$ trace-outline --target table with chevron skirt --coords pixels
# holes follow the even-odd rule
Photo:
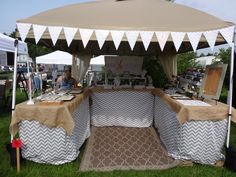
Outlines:
[[[126,89],[118,88],[106,89],[97,87],[88,89],[71,101],[58,106],[26,105],[23,103],[17,106],[10,127],[16,132],[18,126],[20,137],[23,143],[22,152],[22,156],[27,159],[40,163],[61,164],[72,161],[78,157],[79,149],[87,138],[90,136],[90,126],[97,127],[112,127],[142,128],[155,127],[167,151],[169,156],[175,159],[188,160],[199,163],[206,164],[213,164],[225,157],[221,151],[225,140],[227,129],[227,114],[228,106],[220,103],[216,106],[204,102],[196,101],[191,101],[175,100],[160,90],[158,89]],[[235,110],[233,110],[233,115],[232,120],[235,121]]]
[[[160,135],[160,137],[165,146],[167,150],[169,155],[176,159],[189,160],[197,163],[206,164],[215,164],[216,162],[224,159],[224,155],[222,153],[222,148],[223,148],[227,132],[227,120],[228,106],[222,103],[218,103],[209,101],[204,102],[196,100],[173,100],[170,96],[159,90],[154,91],[155,98],[154,125],[157,129]],[[233,121],[235,121],[235,108],[233,111]]]
[[[31,106],[32,112],[43,112],[44,109],[48,111],[55,111],[56,113],[54,117],[49,116],[43,121],[36,118],[38,117],[30,118],[21,118],[21,121],[17,124],[19,128],[19,135],[23,143],[22,152],[22,156],[27,159],[35,162],[42,163],[52,164],[57,165],[66,163],[75,160],[78,156],[80,152],[80,148],[84,142],[90,135],[90,122],[89,99],[88,95],[84,98],[84,93],[81,95],[75,97],[72,101],[58,106],[54,105],[35,105]],[[65,119],[59,119],[59,114],[63,114],[64,108],[69,115],[65,114]],[[73,123],[71,130],[64,124],[71,125],[68,123]],[[23,108],[27,111],[24,104],[22,105],[17,105],[18,107]],[[50,123],[50,119],[53,120]],[[82,95],[83,99],[80,98]],[[18,118],[16,114],[15,117]],[[71,122],[69,121],[71,118]]]

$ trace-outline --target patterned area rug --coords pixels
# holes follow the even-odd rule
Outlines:
[[[86,146],[85,153],[81,162],[80,171],[88,171],[93,170],[97,171],[122,170],[134,169],[138,170],[153,169],[166,169],[174,167],[178,165],[180,161],[175,160],[168,156],[166,150],[162,145],[160,140],[154,128],[151,127],[147,128],[137,128],[115,127],[92,127],[91,134]]]

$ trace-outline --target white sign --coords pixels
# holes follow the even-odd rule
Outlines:
[[[141,75],[142,73],[142,71],[143,57],[133,56],[105,56],[105,63],[106,69],[108,74],[112,74],[119,75],[127,73],[135,75]]]
[[[7,65],[7,52],[3,51],[0,51],[0,65],[5,66]]]

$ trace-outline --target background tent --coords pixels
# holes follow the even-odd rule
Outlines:
[[[5,35],[1,33],[0,34],[0,49],[1,51],[5,51],[9,52],[14,53],[14,65],[13,82],[12,99],[12,110],[16,109],[15,108],[15,104],[16,90],[16,82],[17,58],[18,54],[21,55],[28,55],[28,48],[26,43],[22,42]],[[11,139],[12,141],[13,137],[11,134]]]
[[[14,52],[15,50],[14,44],[15,40],[15,39],[12,38],[1,33],[0,34],[0,50],[3,51],[10,52]],[[27,55],[28,53],[28,48],[26,43],[19,41],[18,48],[18,54],[20,54]]]
[[[215,61],[217,61],[220,59],[216,59],[216,56],[202,56],[204,57],[200,57],[196,58],[196,62],[199,62],[197,63],[203,67],[206,67],[207,65],[211,65],[215,59]]]
[[[90,70],[93,71],[102,71],[102,68],[105,64],[105,56],[103,55],[98,56],[93,58],[91,58],[89,71]]]
[[[36,58],[36,64],[57,64],[68,65],[72,65],[72,55],[66,52],[60,51],[57,51],[44,55],[37,57]]]
[[[103,55],[102,55],[92,58],[91,59],[90,65],[105,65],[105,56]]]
[[[33,62],[32,58],[27,55],[21,55],[17,57],[17,63],[33,63]]]

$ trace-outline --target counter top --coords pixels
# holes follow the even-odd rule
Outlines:
[[[10,126],[10,132],[15,135],[18,131],[18,123],[23,120],[35,120],[49,127],[60,127],[64,128],[67,133],[67,134],[71,134],[74,128],[74,121],[72,117],[72,114],[82,101],[86,99],[90,94],[91,93],[89,89],[86,89],[83,93],[79,94],[75,94],[75,98],[70,101],[66,101],[61,104],[50,104],[52,103],[47,104],[36,101],[34,105],[27,105],[26,102],[21,103],[17,105],[13,114]]]
[[[161,90],[159,89],[155,89],[151,92],[155,95],[159,97],[177,114],[177,117],[180,123],[183,123],[187,121],[194,120],[222,120],[228,118],[228,114],[229,106],[226,104],[219,102],[216,103],[216,101],[210,100],[204,100],[204,103],[208,104],[209,106],[204,105],[196,106],[185,105],[172,98]],[[236,111],[233,107],[232,112],[232,120],[235,124],[236,122]]]

